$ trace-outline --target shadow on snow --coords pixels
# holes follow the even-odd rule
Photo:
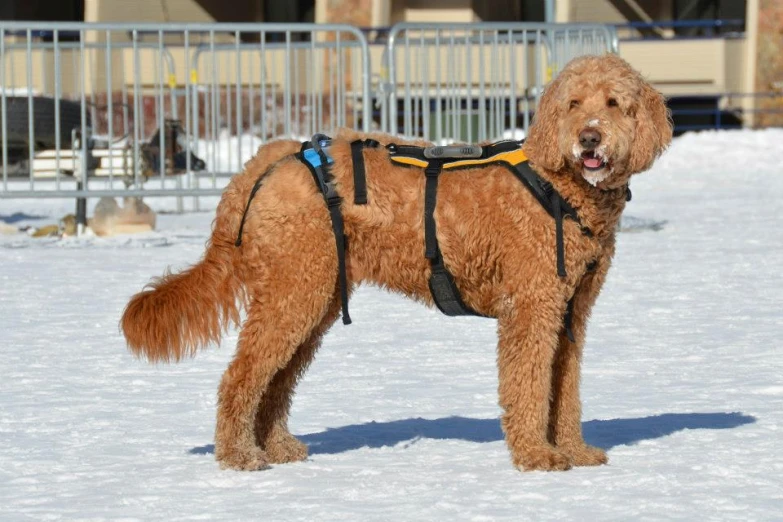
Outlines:
[[[477,419],[456,416],[431,420],[418,418],[384,422],[373,422],[328,429],[322,432],[298,436],[300,440],[308,445],[310,454],[335,454],[367,447],[376,448],[395,445],[402,442],[420,438],[437,439],[451,439],[482,443],[503,441],[503,434],[498,419]],[[582,426],[585,439],[588,443],[608,450],[616,446],[631,445],[641,441],[664,437],[679,431],[695,429],[730,429],[755,422],[754,417],[738,413],[670,413],[640,418],[600,420],[585,421]],[[190,449],[189,454],[209,454],[214,452],[214,444]]]

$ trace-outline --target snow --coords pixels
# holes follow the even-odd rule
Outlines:
[[[219,470],[212,453],[216,390],[238,337],[235,330],[218,346],[178,365],[149,365],[128,354],[117,325],[124,305],[150,278],[197,261],[207,237],[217,198],[202,198],[199,212],[173,213],[173,198],[147,199],[151,206],[163,210],[155,233],[117,238],[34,239],[21,234],[0,237],[0,520],[565,520],[780,520],[783,510],[783,359],[780,352],[783,237],[779,225],[783,212],[782,129],[693,133],[679,137],[653,170],[635,178],[615,261],[591,320],[583,367],[584,432],[588,441],[608,450],[610,465],[558,473],[520,473],[511,466],[498,422],[495,321],[478,318],[450,318],[370,287],[360,290],[351,304],[352,326],[335,325],[297,391],[290,426],[311,448],[310,460],[252,473]],[[72,208],[73,201],[0,200],[0,219],[17,225],[53,223]]]

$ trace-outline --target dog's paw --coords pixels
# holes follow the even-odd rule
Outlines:
[[[231,469],[239,471],[256,471],[270,468],[270,460],[266,452],[259,448],[253,448],[249,450],[241,450],[235,449],[223,451],[216,450],[216,460],[219,462],[221,469]]]
[[[573,465],[568,455],[559,451],[552,446],[546,445],[526,448],[522,453],[514,458],[514,463],[520,471],[562,471],[570,469]]]
[[[274,464],[278,464],[302,461],[308,457],[308,447],[288,432],[278,432],[271,435],[263,446],[270,462]]]
[[[573,445],[564,445],[558,446],[558,449],[569,456],[574,466],[596,466],[605,464],[609,461],[606,452],[599,448],[582,443]]]

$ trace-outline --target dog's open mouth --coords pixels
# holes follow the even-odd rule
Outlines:
[[[600,171],[608,166],[608,162],[594,151],[584,151],[581,155],[583,166],[586,170],[591,171]]]

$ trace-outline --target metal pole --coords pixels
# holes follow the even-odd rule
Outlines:
[[[555,0],[545,0],[545,23],[555,23]]]

